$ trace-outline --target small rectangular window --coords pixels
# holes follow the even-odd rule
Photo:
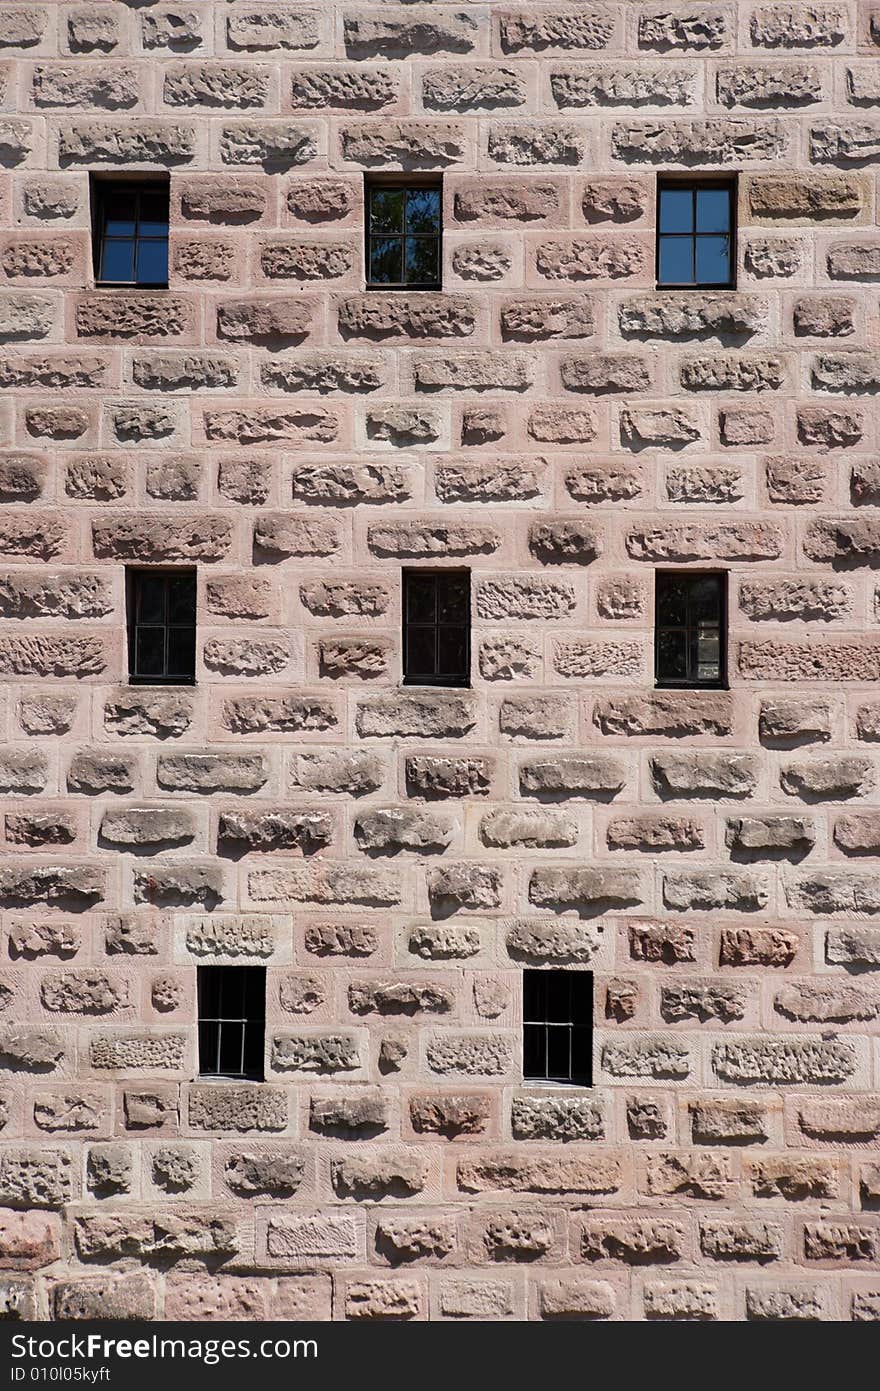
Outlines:
[[[403,612],[404,684],[452,686],[468,686],[470,679],[470,571],[434,571],[412,570],[403,572]]]
[[[661,180],[658,185],[657,233],[657,285],[669,288],[731,288],[735,281],[735,181]]]
[[[411,289],[439,289],[441,284],[442,188],[438,181],[414,180],[406,183],[366,182],[366,282],[368,287]]]
[[[127,574],[127,614],[129,678],[131,682],[145,684],[192,684],[195,678],[196,616],[196,573],[194,569],[178,570],[128,569]]]
[[[721,686],[726,683],[726,573],[657,571],[655,581],[655,678],[658,686],[686,687]]]
[[[139,286],[161,288],[168,285],[169,207],[170,189],[168,181],[124,182],[92,179],[92,226],[95,282],[100,286]]]
[[[264,1080],[264,1064],[266,972],[265,967],[201,966],[198,970],[199,1075],[254,1080]]]
[[[593,973],[588,971],[528,969],[523,972],[523,1079],[592,1086]]]

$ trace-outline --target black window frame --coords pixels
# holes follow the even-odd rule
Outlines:
[[[655,689],[728,689],[728,572],[721,570],[663,568],[655,570],[654,615],[654,669]],[[683,628],[688,636],[695,631],[695,625],[689,622],[682,625],[660,625],[658,620],[659,606],[659,586],[665,578],[684,579],[694,582],[711,578],[719,580],[719,650],[718,677],[710,680],[702,680],[693,675],[690,665],[693,653],[692,644],[689,640],[687,644],[688,675],[684,678],[671,678],[662,674],[660,667],[660,637],[662,632]]]
[[[469,688],[471,684],[472,606],[471,570],[466,567],[429,568],[405,567],[402,571],[402,681],[405,686],[442,687],[458,689]],[[410,619],[410,581],[431,578],[437,581],[453,577],[467,579],[467,610],[465,619],[459,623],[442,624],[436,619],[437,603],[435,590],[435,619],[431,622]],[[435,671],[431,673],[410,674],[409,669],[409,633],[412,628],[435,628]],[[464,646],[465,667],[461,672],[439,671],[439,637],[442,628],[463,629],[465,637]]]
[[[719,290],[735,290],[737,285],[737,218],[738,184],[736,175],[717,177],[702,175],[658,175],[656,190],[655,267],[655,285],[658,290],[686,291]],[[697,227],[696,196],[700,190],[727,190],[729,212],[727,237],[729,245],[729,279],[722,282],[696,280],[696,240],[700,234]],[[661,233],[661,200],[663,192],[668,189],[690,189],[693,197],[693,230],[689,233]],[[682,282],[664,281],[660,278],[661,244],[666,239],[690,239],[692,246],[692,262],[694,279]],[[702,235],[718,235],[710,232]]]
[[[409,292],[438,291],[442,289],[443,266],[443,184],[442,175],[375,176],[367,174],[364,181],[364,279],[366,291]],[[413,238],[437,240],[437,277],[435,281],[425,282],[383,282],[371,280],[371,206],[373,190],[399,189],[405,192],[433,189],[439,193],[439,230],[436,234],[406,234],[406,213],[404,208],[403,230],[399,234],[403,242],[402,269],[405,268],[406,239],[408,235]],[[396,234],[376,234],[388,237]]]
[[[147,686],[190,686],[196,684],[196,649],[198,622],[198,575],[195,567],[166,567],[128,566],[125,573],[126,591],[126,626],[128,681],[130,685]],[[168,616],[169,595],[166,587],[164,603],[165,616],[162,622],[140,620],[141,580],[146,577],[159,577],[167,581],[180,576],[191,577],[193,586],[193,623],[170,622]],[[142,674],[138,669],[138,631],[143,628],[162,628],[164,632],[164,668],[162,674],[150,673]],[[171,630],[192,630],[192,672],[171,672],[168,668],[168,635]]]
[[[106,203],[109,198],[129,194],[134,200],[134,236],[109,239],[134,242],[134,269],[137,270],[137,249],[140,243],[165,242],[167,261],[170,256],[170,178],[165,176],[123,179],[105,178],[92,175],[90,181],[90,201],[93,275],[96,288],[156,291],[168,288],[168,275],[161,281],[104,279],[102,274],[106,236],[105,229],[107,217]],[[168,207],[168,234],[164,237],[139,235],[140,217],[140,200],[145,195],[154,196],[164,194]]]
[[[245,1081],[265,1081],[266,1000],[266,966],[210,965],[197,966],[198,1074],[200,1078]],[[239,1055],[241,1063],[240,1070],[221,1069],[224,1029],[229,1047],[229,1039],[240,1033]],[[248,1058],[247,1051],[248,1044],[252,1051]],[[258,1035],[259,1047],[254,1044]],[[209,997],[216,990],[216,998]]]
[[[525,968],[523,972],[523,1032],[522,1065],[524,1083],[564,1086],[592,1087],[594,1082],[594,1019],[595,979],[592,970],[550,968]],[[558,1013],[567,1013],[567,1020],[548,1017]],[[567,1051],[567,1066],[556,1066]],[[554,1042],[551,1059],[551,1029]],[[543,1052],[543,1067],[538,1063]],[[563,1031],[567,1031],[567,1041],[563,1037]],[[560,995],[567,992],[564,1002]]]

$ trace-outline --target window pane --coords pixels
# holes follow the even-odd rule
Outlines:
[[[409,628],[407,634],[407,647],[405,669],[408,676],[427,675],[436,675],[436,629],[431,626]]]
[[[165,661],[165,629],[160,627],[138,627],[136,631],[136,671],[139,676],[159,676],[164,673]]]
[[[136,280],[140,284],[165,284],[168,279],[168,242],[161,240],[154,241],[142,241],[138,243]]]
[[[658,574],[656,581],[656,597],[657,623],[660,627],[683,625],[687,620],[687,608],[688,578]]]
[[[199,1014],[201,1018],[216,1018],[220,1012],[220,982],[217,970],[203,970],[198,972],[198,986]]]
[[[404,206],[404,190],[399,188],[375,188],[371,190],[370,207],[370,231],[378,233],[403,232]]]
[[[110,236],[133,237],[135,232],[135,196],[118,194],[105,196],[103,200],[104,218],[104,234]]]
[[[698,236],[696,240],[696,281],[701,284],[727,284],[730,280],[729,238],[721,236]]]
[[[435,284],[438,280],[438,257],[439,243],[436,238],[406,238],[406,284]]]
[[[219,1070],[226,1075],[241,1075],[242,1069],[242,1048],[244,1033],[244,1024],[236,1022],[222,1022],[220,1034]]]
[[[457,627],[453,628],[441,627],[438,632],[438,673],[458,677],[464,676],[468,666],[468,647],[465,630]]]
[[[411,233],[440,233],[440,190],[436,188],[409,190],[407,195],[406,216],[406,230]]]
[[[523,984],[524,1000],[524,1020],[529,1021],[543,1020],[545,1016],[545,975],[550,974],[534,970],[526,970],[524,974]]]
[[[196,614],[196,583],[194,575],[171,575],[168,582],[169,596],[168,618],[171,623],[194,623]]]
[[[693,231],[693,190],[689,187],[681,188],[661,188],[660,193],[659,230],[662,233],[684,233]]]
[[[468,617],[470,579],[469,575],[438,577],[438,594],[437,617],[440,622],[466,622]]]
[[[707,621],[717,623],[720,617],[720,582],[718,577],[713,575],[699,578],[695,578],[691,581],[690,594],[690,616],[692,622]]]
[[[371,283],[378,284],[401,284],[403,279],[403,238],[373,237],[371,241],[369,274]]]
[[[562,971],[552,971],[547,975],[546,1018],[548,1022],[559,1023],[570,1023],[570,985],[567,973]]]
[[[658,676],[665,681],[684,681],[687,675],[687,653],[686,630],[662,630],[658,635],[657,652]]]
[[[105,240],[102,250],[100,280],[108,282],[124,282],[129,283],[134,280],[134,242],[123,240]]]
[[[164,623],[166,615],[165,607],[166,597],[166,577],[161,574],[148,574],[142,572],[134,576],[137,598],[136,612],[138,623]]]
[[[696,645],[696,676],[699,681],[717,681],[720,676],[720,636],[718,627],[703,625],[697,630]]]
[[[696,194],[696,231],[703,233],[727,233],[730,229],[730,216],[731,194],[727,187],[699,189]]]
[[[436,607],[437,583],[435,577],[431,575],[409,574],[406,579],[406,593],[407,621],[412,622],[434,622],[436,618]]]
[[[199,1026],[199,1069],[202,1074],[209,1075],[217,1073],[218,1064],[217,1046],[218,1042],[218,1026],[212,1022],[202,1022]]]
[[[168,629],[168,654],[167,675],[172,676],[193,677],[195,670],[195,632],[193,628],[173,627]]]
[[[549,1078],[564,1079],[570,1078],[570,1032],[568,1028],[560,1027],[549,1027],[547,1031],[547,1073]]]
[[[538,1078],[544,1078],[547,1074],[546,1049],[546,1031],[543,1026],[526,1024],[523,1031],[523,1069],[525,1077]]]
[[[264,1073],[264,1031],[260,1022],[251,1021],[246,1027],[245,1036],[244,1069],[246,1075],[251,1077],[262,1078]]]
[[[688,284],[693,282],[693,241],[687,237],[661,237],[659,245],[659,256],[658,279],[661,284]]]
[[[146,192],[141,194],[139,212],[139,235],[144,236],[167,235],[169,222],[169,197],[167,191],[157,191],[153,193]]]
[[[587,1084],[591,1081],[592,1073],[592,1036],[590,1027],[575,1027],[571,1033],[572,1073],[572,1079],[580,1080]]]

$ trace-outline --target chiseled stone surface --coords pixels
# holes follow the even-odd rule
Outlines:
[[[0,1317],[51,1320],[880,1320],[880,444],[877,289],[880,278],[880,8],[875,0],[716,0],[675,6],[643,0],[339,0],[15,1],[0,16]],[[738,176],[736,289],[659,290],[655,286],[656,175]],[[444,181],[443,288],[368,291],[364,283],[363,179],[411,174]],[[661,691],[653,685],[654,570],[727,572],[727,687]],[[171,223],[168,289],[96,286],[90,232],[90,177],[168,177]],[[197,568],[197,683],[155,688],[127,682],[125,567]],[[401,568],[471,570],[471,689],[401,684]],[[523,970],[592,971],[594,1086],[533,1086],[522,1074]],[[198,1075],[197,970],[211,964],[266,972],[265,1079],[209,1081]]]

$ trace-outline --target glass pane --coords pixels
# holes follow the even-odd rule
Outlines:
[[[679,577],[658,575],[656,593],[657,624],[661,627],[684,625],[687,620],[687,606],[688,580],[686,576]]]
[[[169,198],[167,192],[158,192],[152,193],[143,193],[140,198],[139,217],[139,231],[141,236],[167,235],[169,220]]]
[[[107,195],[104,200],[104,229],[105,235],[112,236],[133,237],[135,230],[135,198],[129,194]]]
[[[730,279],[729,238],[720,236],[699,236],[696,240],[696,281],[701,284],[728,284]]]
[[[406,609],[408,622],[434,622],[436,617],[435,603],[437,588],[435,578],[430,575],[409,574],[406,581]]]
[[[468,617],[469,576],[461,575],[444,577],[438,580],[438,608],[437,612],[438,622],[466,622]]]
[[[195,629],[185,627],[173,627],[168,629],[168,674],[178,676],[193,677],[195,669]]]
[[[138,243],[136,280],[138,284],[165,284],[168,279],[168,242],[163,240],[143,241]]]
[[[547,1029],[548,1051],[547,1065],[548,1077],[563,1079],[570,1077],[570,1038],[568,1028],[560,1027],[552,1027]]]
[[[411,233],[440,233],[440,189],[432,189],[414,189],[408,191],[406,209],[406,230]]]
[[[244,1011],[248,1019],[255,1021],[263,1020],[265,1016],[265,969],[248,967],[244,971]]]
[[[244,1026],[239,1023],[224,1022],[221,1027],[219,1069],[224,1074],[240,1075],[242,1070],[242,1049],[244,1030]]]
[[[102,281],[131,283],[134,279],[134,242],[123,240],[111,241],[105,240],[103,244],[100,277]]]
[[[589,1027],[592,1023],[592,978],[590,973],[582,971],[567,972],[571,987],[571,1010],[570,1019],[584,1027]]]
[[[693,282],[693,241],[687,237],[661,237],[659,244],[658,282],[662,284],[688,284]]]
[[[546,1031],[543,1026],[530,1025],[526,1024],[523,1030],[523,1069],[525,1077],[542,1078],[547,1075],[546,1066]]]
[[[730,191],[726,188],[707,188],[696,191],[696,231],[703,233],[727,233],[730,229]]]
[[[163,674],[165,666],[165,629],[157,627],[140,628],[136,629],[136,674],[143,676],[157,676]]]
[[[663,680],[669,681],[684,680],[687,675],[686,635],[684,630],[661,631],[658,635],[658,676]]]
[[[407,629],[406,674],[409,676],[432,676],[436,674],[436,629],[432,627]]]
[[[546,1017],[548,1022],[559,1023],[566,1023],[570,1021],[570,986],[567,973],[560,971],[548,972],[547,987],[547,1010]]]
[[[377,233],[401,232],[403,228],[405,190],[398,188],[376,188],[371,191],[370,210],[370,231]]]
[[[403,238],[373,237],[371,241],[369,273],[370,282],[374,284],[401,284],[403,277]]]
[[[573,1079],[589,1082],[592,1075],[592,1059],[591,1032],[589,1028],[574,1028],[571,1034],[572,1068],[571,1074]]]
[[[462,678],[467,670],[467,641],[465,629],[459,627],[449,628],[443,627],[438,630],[438,673]]]
[[[246,1026],[245,1037],[244,1071],[247,1076],[262,1078],[264,1070],[264,1035],[261,1022],[251,1022]]]
[[[142,574],[136,575],[135,582],[137,589],[137,604],[136,613],[138,622],[165,623],[166,580],[164,575],[156,574]]]
[[[170,623],[194,623],[196,614],[196,589],[195,576],[187,574],[170,577],[168,583],[168,617]]]
[[[432,237],[426,238],[406,238],[406,269],[405,278],[407,284],[435,284],[438,280],[438,257],[439,241]]]
[[[524,1020],[529,1021],[543,1020],[545,1016],[545,979],[547,973],[531,970],[526,970],[523,975],[524,1009]]]
[[[691,582],[690,595],[690,621],[694,623],[706,621],[717,624],[720,619],[720,582],[717,576],[709,576],[704,578],[696,579]]]
[[[714,681],[720,678],[720,645],[719,628],[703,624],[698,630],[696,636],[696,677],[702,681]]]
[[[218,971],[210,969],[199,970],[198,976],[199,1014],[201,1018],[216,1018],[219,1014],[219,986]]]
[[[689,188],[665,188],[660,190],[659,232],[664,233],[681,233],[693,231],[693,190]]]
[[[213,1023],[199,1023],[199,1069],[202,1074],[215,1074],[217,1070],[217,1056],[218,1026]]]

